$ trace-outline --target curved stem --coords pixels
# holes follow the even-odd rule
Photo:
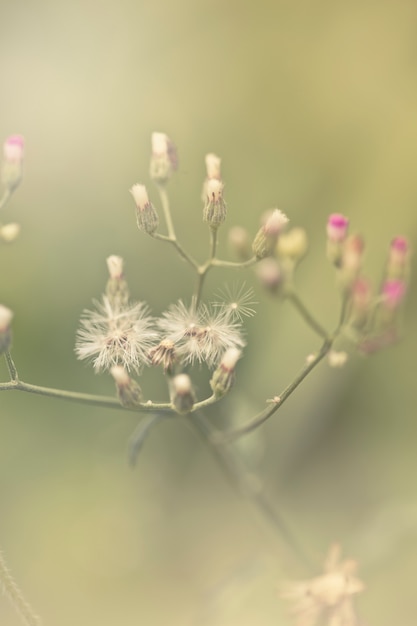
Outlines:
[[[7,365],[12,382],[18,380],[18,373],[14,362],[11,356],[11,355],[10,351],[6,350],[4,354]]]
[[[252,266],[256,264],[260,260],[256,256],[252,256],[249,260],[241,262],[232,262],[226,261],[219,259],[212,259],[212,265],[216,267],[220,267],[234,269],[244,269]]]
[[[175,240],[176,238],[175,231],[172,219],[169,202],[169,198],[166,189],[166,185],[157,185],[163,210],[169,238]]]
[[[158,233],[154,233],[152,236],[153,238],[170,243],[174,246],[182,258],[192,266],[196,270],[198,271],[199,265],[183,248],[177,240],[165,235]]]
[[[222,434],[223,441],[232,441],[242,436],[251,432],[266,421],[278,410],[309,374],[328,353],[331,348],[333,342],[333,338],[327,338],[317,354],[311,361],[307,363],[304,367],[291,383],[285,388],[281,394],[273,399],[266,408],[245,424],[240,427]]]
[[[0,553],[0,587],[5,595],[9,598],[13,606],[28,626],[41,626],[41,619],[36,614],[24,596],[14,579],[1,552]]]
[[[240,494],[252,502],[261,514],[277,531],[286,544],[306,568],[312,571],[312,564],[306,556],[283,518],[273,505],[265,492],[263,483],[259,477],[248,470],[238,452],[230,446],[226,447],[221,440],[223,434],[211,424],[201,411],[187,417],[188,425],[198,434],[200,438],[217,460],[233,486],[238,488]]]
[[[52,388],[35,385],[18,380],[13,380],[6,383],[0,383],[0,391],[8,391],[10,390],[19,391],[77,402],[88,405],[100,406],[106,408],[118,409],[136,412],[167,411],[172,412],[171,404],[167,403],[154,403],[150,402],[141,404],[134,408],[123,407],[116,398],[108,397]]]
[[[3,195],[0,200],[0,210],[6,205],[12,194],[12,189],[11,191],[10,187],[7,187],[4,192]]]
[[[321,325],[313,316],[310,312],[306,306],[302,301],[300,297],[294,289],[289,289],[287,293],[285,294],[287,299],[290,300],[295,307],[306,322],[314,332],[324,339],[327,339],[329,336],[328,332]]]

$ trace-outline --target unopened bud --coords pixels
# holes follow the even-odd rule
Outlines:
[[[328,219],[326,228],[327,236],[327,257],[331,263],[338,267],[340,266],[343,254],[343,243],[345,240],[348,232],[349,222],[348,218],[341,214],[331,214]]]
[[[340,267],[339,278],[342,289],[349,290],[354,282],[357,278],[361,269],[364,249],[364,240],[358,235],[350,235],[344,242]]]
[[[132,408],[140,405],[142,397],[141,389],[138,383],[132,379],[130,377],[122,365],[116,365],[111,367],[110,372],[115,382],[117,391],[118,398],[122,406]]]
[[[230,250],[242,261],[248,260],[252,255],[251,244],[248,231],[244,228],[240,226],[234,226],[229,230],[228,235],[228,242]]]
[[[236,363],[241,356],[241,351],[236,348],[229,348],[224,354],[219,365],[213,374],[210,384],[214,394],[216,397],[220,397],[226,394],[234,384]]]
[[[356,328],[360,329],[366,326],[371,309],[372,301],[372,289],[371,284],[367,279],[360,277],[352,284],[349,306],[350,307],[349,314],[349,323]]]
[[[281,269],[277,261],[272,258],[266,258],[259,263],[256,268],[256,272],[261,285],[266,289],[272,293],[276,293],[283,283],[284,279]]]
[[[206,199],[203,214],[204,221],[208,223],[212,229],[216,229],[223,223],[226,218],[226,213],[227,211],[226,204],[223,198],[223,183],[219,180],[214,178],[207,181],[206,190]]]
[[[392,311],[397,310],[404,298],[406,293],[406,285],[404,281],[398,280],[388,280],[383,284],[382,291],[383,301],[385,306],[387,310]]]
[[[126,305],[129,299],[129,292],[127,283],[123,275],[123,260],[121,257],[114,255],[110,255],[106,260],[109,273],[109,279],[106,286],[106,296],[111,304],[116,307]]]
[[[221,180],[221,158],[214,154],[209,152],[205,157],[207,176],[208,179],[214,179]]]
[[[291,259],[293,261],[299,261],[304,257],[307,251],[308,245],[307,235],[305,230],[301,228],[292,228],[289,232],[280,234],[277,244],[276,249],[278,256]]]
[[[252,246],[253,251],[257,259],[263,259],[273,254],[280,234],[289,220],[287,216],[282,211],[275,209],[265,223],[260,229],[255,237]]]
[[[13,317],[13,312],[9,309],[3,305],[0,305],[0,354],[2,354],[8,350],[11,344],[11,321]]]
[[[348,355],[346,352],[342,351],[337,351],[331,350],[328,354],[328,362],[330,366],[331,367],[335,368],[339,368],[343,367],[346,363],[348,359]]]
[[[3,146],[2,180],[5,186],[9,188],[12,192],[19,184],[22,178],[24,150],[24,138],[20,135],[14,135],[7,138]]]
[[[0,228],[0,237],[4,242],[9,243],[15,240],[18,236],[20,232],[20,225],[17,223],[10,223],[5,225]]]
[[[410,257],[408,240],[404,237],[395,237],[391,242],[386,271],[386,280],[407,279],[409,272],[409,257]]]
[[[150,175],[152,179],[159,184],[165,184],[172,175],[178,168],[178,160],[176,148],[173,143],[165,133],[157,132],[153,132],[151,140],[152,148],[152,152],[150,164]]]
[[[185,374],[180,374],[171,379],[171,402],[175,411],[181,414],[189,413],[193,408],[195,400],[195,396],[193,391],[190,377]]]
[[[157,230],[159,223],[159,217],[154,207],[149,200],[148,194],[145,186],[141,184],[134,184],[130,190],[136,205],[136,210],[137,224],[139,229],[151,235]]]
[[[162,365],[165,373],[169,375],[173,375],[177,361],[174,342],[166,339],[163,340],[156,346],[150,350],[149,355],[151,362],[155,366]]]

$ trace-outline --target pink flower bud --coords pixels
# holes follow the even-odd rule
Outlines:
[[[396,310],[403,300],[406,293],[406,284],[401,280],[386,280],[382,288],[382,294],[384,299],[385,307],[391,311]]]
[[[343,241],[346,237],[349,225],[349,221],[346,217],[341,214],[331,214],[328,219],[327,226],[327,235],[329,240],[333,242],[339,242]]]
[[[23,136],[19,135],[12,135],[7,138],[4,144],[3,148],[3,152],[5,161],[10,162],[20,162],[23,160],[24,152],[24,140]]]
[[[391,242],[386,271],[386,280],[397,279],[403,279],[407,277],[409,269],[409,257],[410,257],[408,240],[404,237],[394,237]]]

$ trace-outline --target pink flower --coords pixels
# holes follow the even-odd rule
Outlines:
[[[350,220],[341,214],[331,214],[328,219],[327,226],[327,235],[329,239],[334,242],[339,242],[343,241],[346,237]]]
[[[395,310],[400,304],[404,298],[406,291],[406,286],[403,280],[386,280],[382,288],[382,294],[384,298],[384,302],[386,306],[389,310]]]
[[[5,161],[12,163],[18,162],[19,163],[23,160],[24,152],[24,140],[23,136],[19,135],[12,135],[7,138],[3,146],[3,152]]]

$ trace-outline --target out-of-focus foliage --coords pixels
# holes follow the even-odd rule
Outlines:
[[[276,206],[309,232],[310,252],[299,271],[298,286],[324,324],[330,328],[338,318],[338,301],[332,271],[325,259],[325,221],[331,211],[349,215],[353,229],[366,237],[368,274],[378,282],[391,236],[402,233],[415,241],[417,185],[417,50],[415,40],[417,5],[409,1],[352,2],[269,0],[258,2],[121,0],[117,2],[35,0],[31,3],[5,1],[0,8],[0,139],[17,132],[25,136],[27,151],[24,182],[4,212],[4,221],[20,221],[22,233],[15,244],[1,247],[1,302],[14,310],[14,355],[23,378],[29,382],[89,392],[113,393],[113,381],[76,361],[73,349],[79,314],[102,291],[106,278],[105,258],[111,254],[123,255],[132,293],[160,313],[173,300],[190,297],[193,276],[172,249],[138,232],[129,188],[136,182],[148,184],[149,135],[155,130],[167,132],[178,145],[181,166],[169,187],[178,236],[191,253],[200,258],[209,245],[200,199],[206,151],[222,155],[228,216],[220,232],[220,255],[225,258],[227,228],[239,223],[256,233],[261,212]],[[133,415],[5,392],[0,396],[0,544],[17,579],[47,624],[91,626],[168,626],[269,626],[289,623],[274,586],[283,578],[299,574],[284,567],[280,543],[235,494],[197,438],[178,420],[161,421],[146,443],[132,472],[127,463],[127,441],[137,422]],[[415,480],[415,356],[417,348],[416,297],[412,284],[405,317],[405,341],[366,360],[354,357],[341,372],[322,365],[263,430],[237,444],[265,476],[271,495],[311,553],[320,557],[335,538],[360,561],[367,590],[359,602],[367,622],[385,626],[415,623],[414,577],[417,555]],[[219,424],[231,414],[245,420],[290,381],[318,341],[291,309],[257,292],[258,314],[248,323],[248,349],[238,368],[237,387],[212,416]],[[147,373],[140,382],[147,397],[167,397],[160,373]],[[208,294],[237,276],[212,271],[206,286]],[[5,599],[0,605],[0,623],[18,624]],[[5,364],[0,364],[1,380],[7,380]]]

